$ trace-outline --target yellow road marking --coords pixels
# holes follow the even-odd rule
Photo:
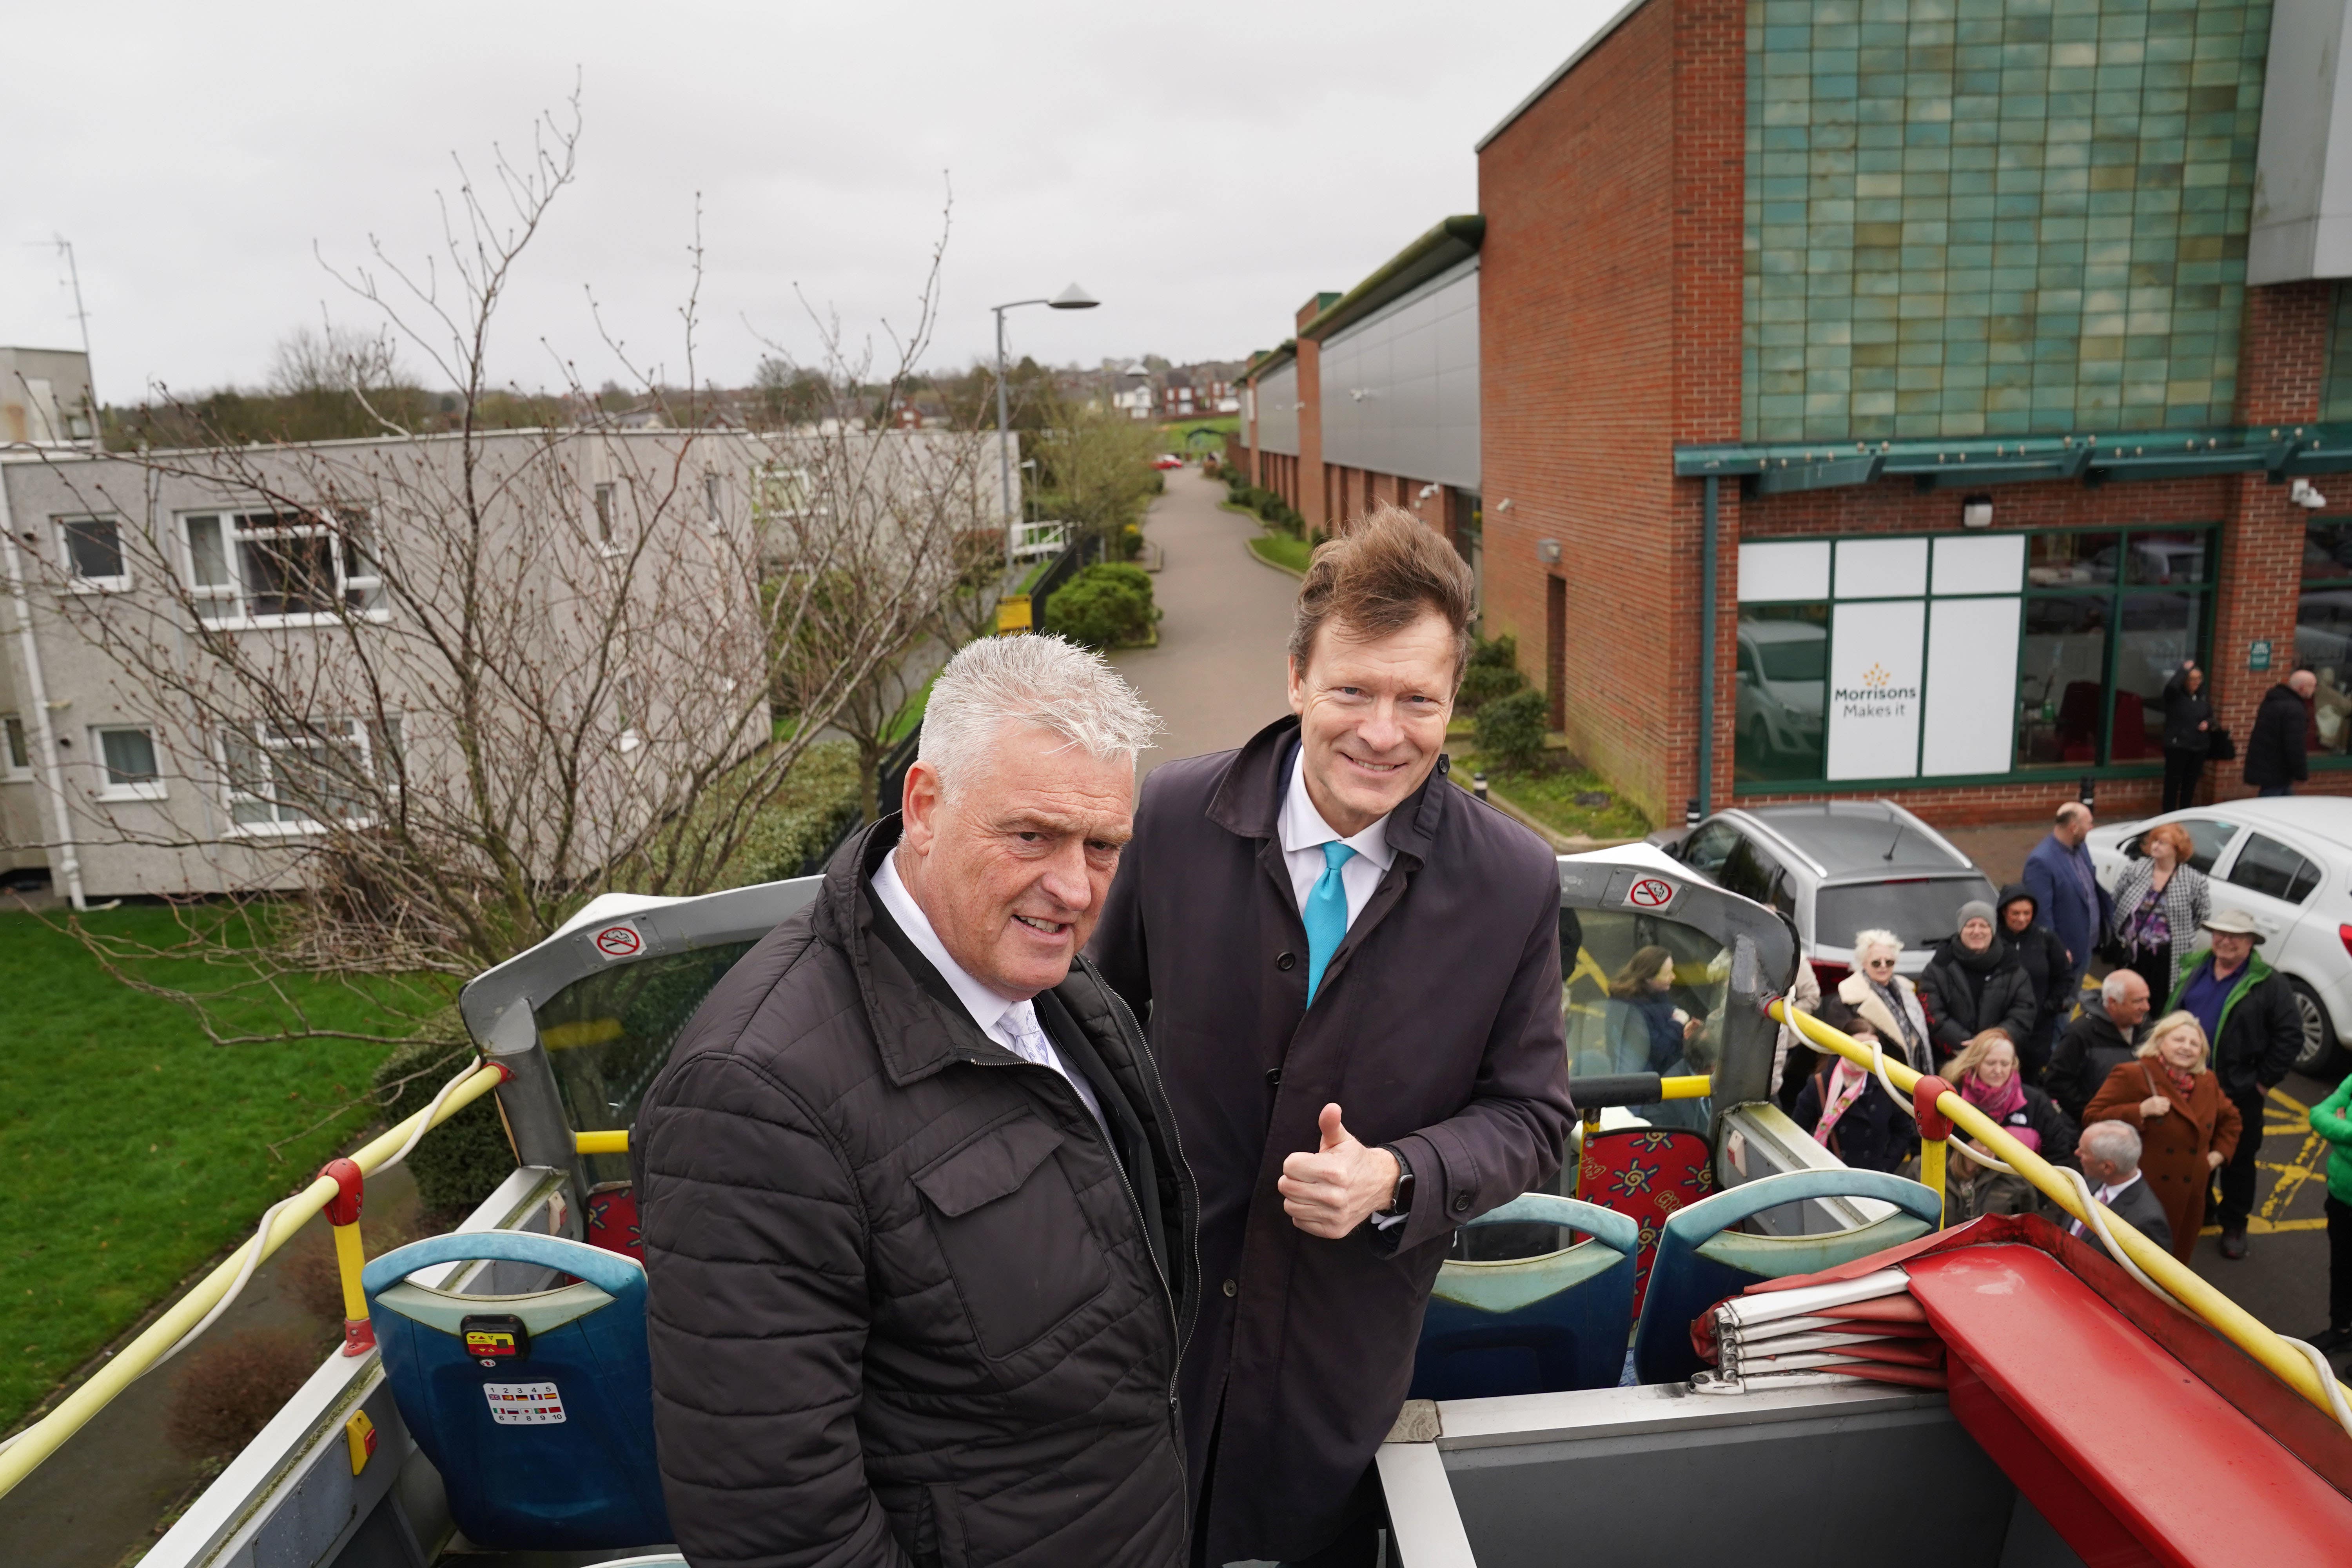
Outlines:
[[[2287,1095],[2281,1089],[2275,1087],[2267,1091],[2269,1099],[2289,1108],[2307,1117],[2309,1107],[2304,1103]]]

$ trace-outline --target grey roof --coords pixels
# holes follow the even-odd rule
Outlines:
[[[1974,870],[1974,865],[1910,813],[1886,801],[1827,801],[1748,806],[1739,809],[1816,862],[1829,878],[1862,872],[1877,878],[1900,873],[1946,873]]]

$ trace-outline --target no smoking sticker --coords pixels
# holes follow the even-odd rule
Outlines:
[[[1639,909],[1663,909],[1670,905],[1675,895],[1675,889],[1672,883],[1658,878],[1643,878],[1634,882],[1626,895],[1628,903]]]
[[[643,950],[643,937],[632,924],[617,924],[602,929],[593,938],[597,952],[606,958],[616,960],[635,957]]]

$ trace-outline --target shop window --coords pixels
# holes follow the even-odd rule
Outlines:
[[[2339,756],[2352,750],[2352,521],[2335,521],[2309,524],[2306,530],[2293,665],[2312,668],[2319,684],[2314,705],[2318,752]]]
[[[1828,690],[1829,604],[1746,605],[1739,610],[1736,640],[1736,777],[1755,780],[1800,780],[1819,778],[1824,775],[1824,721]]]

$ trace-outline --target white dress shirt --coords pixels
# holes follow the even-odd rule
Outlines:
[[[1053,1068],[1066,1078],[1108,1135],[1108,1127],[1096,1094],[1082,1074],[1072,1069],[1038,1020],[1033,1001],[1008,1001],[973,977],[952,958],[896,869],[895,852],[885,857],[870,885],[895,923],[943,978],[976,1024],[990,1039],[1027,1060]]]
[[[1387,840],[1385,815],[1354,836],[1343,837],[1325,821],[1307,792],[1299,753],[1294,752],[1287,787],[1278,816],[1277,832],[1297,902],[1303,914],[1308,896],[1328,868],[1321,846],[1331,841],[1343,842],[1357,852],[1339,868],[1349,927],[1369,901],[1395,857]]]
[[[2112,1208],[2114,1198],[2141,1180],[2142,1173],[2136,1171],[2133,1176],[2126,1181],[2110,1185],[2102,1185],[2093,1190],[2093,1196],[2101,1205]],[[2086,1226],[2083,1220],[2075,1220],[2070,1227],[2072,1235],[2079,1237],[2085,1235]]]

